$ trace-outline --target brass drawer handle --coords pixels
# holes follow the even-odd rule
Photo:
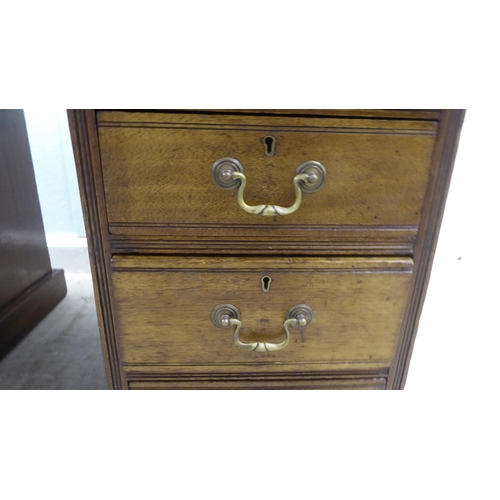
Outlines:
[[[252,214],[267,216],[288,215],[294,212],[300,207],[302,199],[302,192],[309,193],[314,193],[323,187],[326,177],[326,171],[321,163],[314,161],[309,161],[302,164],[297,168],[295,177],[293,179],[293,184],[296,196],[296,200],[292,206],[288,207],[267,204],[252,206],[246,204],[243,198],[244,191],[246,186],[246,178],[243,172],[243,168],[240,162],[233,158],[221,158],[215,162],[212,168],[212,178],[215,184],[224,189],[233,189],[239,185],[237,198],[239,206],[245,211]]]
[[[218,328],[229,328],[236,326],[233,336],[233,341],[235,346],[243,350],[260,352],[277,351],[286,347],[290,340],[290,327],[297,328],[305,328],[313,321],[313,312],[311,308],[304,304],[297,305],[291,308],[287,313],[285,321],[283,326],[285,331],[285,340],[279,344],[255,342],[253,343],[244,343],[239,340],[239,335],[242,324],[240,320],[240,314],[237,308],[231,304],[220,304],[214,308],[211,314],[212,321]]]

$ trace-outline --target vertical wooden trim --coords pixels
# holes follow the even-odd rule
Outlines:
[[[102,185],[98,181],[95,174],[100,168],[100,159],[95,114],[93,110],[68,110],[68,116],[75,157],[76,166],[86,230],[90,263],[92,273],[97,312],[106,373],[109,387],[113,389],[128,388],[121,375],[119,349],[113,322],[110,291],[108,283],[110,255],[106,213],[102,203],[103,198]]]
[[[416,243],[414,258],[415,265],[413,278],[402,325],[402,329],[395,355],[389,374],[387,385],[387,389],[403,389],[405,384],[412,352],[429,280],[447,195],[459,140],[460,133],[466,110],[444,110],[433,155],[431,172],[428,184],[425,203]]]
[[[125,376],[120,367],[120,351],[112,314],[112,303],[109,285],[111,254],[109,244],[109,236],[104,198],[96,122],[95,110],[68,110],[69,120],[89,248],[89,253],[104,360],[109,387],[116,389],[127,389],[128,385]],[[465,110],[448,110],[443,112],[432,160],[432,164],[414,257],[415,266],[412,281],[411,291],[408,297],[401,332],[387,383],[387,389],[403,389],[405,383],[416,334],[428,284],[453,166],[456,154],[460,132],[465,114]]]

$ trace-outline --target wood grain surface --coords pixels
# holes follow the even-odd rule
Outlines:
[[[86,231],[90,266],[93,280],[95,301],[108,386],[113,389],[123,389],[127,388],[125,379],[123,378],[111,308],[112,299],[109,280],[110,248],[100,162],[95,114],[93,110],[68,110],[68,117],[74,154]]]
[[[366,109],[338,109],[334,110],[308,109],[288,109],[284,110],[264,109],[251,109],[249,110],[242,109],[238,110],[190,110],[191,112],[222,113],[226,114],[231,113],[241,115],[250,115],[255,114],[273,116],[273,115],[319,117],[337,117],[360,118],[373,118],[384,119],[391,118],[395,119],[428,120],[439,120],[441,117],[441,110],[409,109],[405,110],[401,109],[388,109],[384,110]]]
[[[193,110],[72,110],[69,114],[89,240],[89,246],[104,353],[108,364],[110,387],[128,389],[248,388],[403,389],[426,289],[464,110]],[[248,181],[245,199],[248,204],[274,203],[286,206],[294,201],[291,183],[296,167],[305,160],[321,161],[328,171],[327,183],[321,192],[305,196],[299,212],[277,219],[247,215],[236,204],[236,191],[223,191],[211,182],[211,166],[216,159],[231,156],[241,161]],[[306,302],[315,312],[314,322],[303,330],[291,328],[291,343],[282,351],[262,353],[239,351],[232,343],[232,329],[219,329],[212,324],[209,313],[219,303],[232,303],[240,310],[243,326],[240,340],[278,342],[284,338],[283,321],[289,307]],[[276,138],[275,156],[265,156],[263,139],[270,134]],[[264,294],[260,282],[263,274],[272,277],[271,290]]]
[[[265,117],[247,117],[243,124],[232,116],[208,116],[102,112],[99,116],[99,136],[104,185],[111,234],[140,234],[147,235],[170,234],[216,236],[249,230],[254,234],[261,228],[262,238],[279,239],[280,233],[271,229],[322,230],[338,226],[349,226],[350,230],[379,228],[391,230],[397,225],[414,232],[419,222],[434,143],[436,123],[423,121],[319,119]],[[266,203],[290,206],[295,200],[292,182],[297,167],[305,161],[314,160],[323,164],[328,173],[325,186],[317,193],[304,195],[301,208],[296,212],[285,217],[260,217],[246,213],[237,205],[236,192],[223,190],[211,181],[211,168],[214,162],[223,157],[234,157],[242,163],[247,180],[245,200],[250,205]],[[266,158],[263,139],[269,135],[276,138],[276,155]]]
[[[216,364],[238,370],[238,365],[257,363],[280,364],[381,362],[388,368],[393,356],[411,276],[412,259],[301,259],[217,258],[115,257],[112,279],[115,301],[116,322],[120,335],[123,364]],[[240,337],[243,342],[280,342],[284,337],[283,323],[288,309],[298,304],[308,304],[314,311],[314,321],[305,329],[291,329],[292,339],[289,345],[281,351],[261,353],[242,351],[232,344],[232,329],[221,329],[213,325],[210,316],[214,306],[229,303],[239,308],[243,325]],[[261,287],[261,278],[266,275],[272,278],[270,292],[264,293]]]
[[[235,115],[240,117],[245,116],[257,115],[262,116],[292,116],[313,118],[322,117],[353,118],[363,118],[396,119],[401,120],[405,119],[416,120],[433,120],[440,121],[443,110],[419,109],[388,109],[384,110],[368,109],[332,109],[328,110],[320,109],[240,109],[237,110],[229,109],[208,110],[210,109],[172,109],[170,110],[162,109],[160,110],[148,110],[146,112],[177,113],[188,114],[186,113],[212,115],[216,114]],[[123,110],[132,113],[140,113],[147,110]]]
[[[288,389],[317,390],[380,390],[385,389],[386,382],[386,378],[351,378],[351,379],[335,377],[331,375],[327,377],[317,378],[311,378],[303,377],[299,379],[295,379],[292,377],[288,379],[278,379],[274,378],[260,379],[250,378],[242,380],[234,379],[227,379],[221,380],[215,379],[210,380],[182,379],[181,376],[171,380],[157,381],[133,381],[129,382],[129,389],[136,390],[145,390],[178,389],[182,390],[193,389],[204,390],[239,389],[243,390],[254,389],[279,390]]]
[[[403,321],[404,326],[400,335],[395,355],[388,378],[388,389],[403,389],[405,384],[422,309],[431,273],[434,255],[437,243],[455,158],[457,152],[461,130],[465,116],[465,110],[456,110],[444,110],[432,162],[431,174],[426,192],[426,201],[422,218],[422,227],[419,233],[414,255],[415,269]]]

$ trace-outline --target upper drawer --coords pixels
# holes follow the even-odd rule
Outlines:
[[[99,112],[97,118],[108,220],[111,234],[231,236],[236,229],[248,231],[254,236],[263,230],[270,236],[269,229],[284,230],[306,228],[329,229],[333,227],[357,230],[402,228],[416,233],[427,182],[437,127],[435,121],[323,118],[116,112]],[[239,160],[247,180],[243,201],[249,205],[273,204],[289,208],[297,200],[292,183],[298,167],[308,161],[320,162],[326,170],[326,181],[318,192],[303,195],[300,208],[289,215],[266,217],[245,212],[238,204],[236,191],[222,190],[212,181],[212,166],[218,159],[230,157]]]

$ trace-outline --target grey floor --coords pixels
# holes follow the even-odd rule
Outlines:
[[[25,390],[88,390],[107,389],[103,360],[100,342],[88,256],[86,247],[81,248],[49,248],[53,268],[62,268],[65,272],[68,294],[58,306],[41,322],[6,356],[0,362],[0,389]]]

